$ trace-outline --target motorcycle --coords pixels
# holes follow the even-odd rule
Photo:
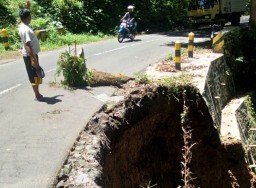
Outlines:
[[[120,25],[119,27],[118,34],[118,42],[121,43],[122,43],[125,38],[127,38],[131,40],[132,42],[135,38],[135,28],[133,23],[131,22],[126,21],[128,20],[123,20]]]

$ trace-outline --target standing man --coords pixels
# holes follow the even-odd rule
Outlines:
[[[20,14],[21,23],[19,26],[19,34],[21,38],[22,46],[23,44],[22,53],[27,72],[30,81],[32,85],[33,90],[35,94],[35,100],[40,101],[40,102],[45,100],[44,99],[42,95],[40,94],[39,90],[39,86],[42,82],[42,78],[38,77],[36,72],[40,69],[38,58],[38,54],[40,51],[40,47],[39,42],[33,31],[29,26],[29,25],[31,21],[31,16],[29,8],[29,0],[28,2],[27,0],[26,5],[27,8],[20,10]]]

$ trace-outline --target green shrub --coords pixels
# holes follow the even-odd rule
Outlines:
[[[8,8],[6,5],[6,4],[5,0],[3,3],[0,3],[0,29],[7,27],[10,24],[14,24],[16,20],[15,21],[15,17],[12,14],[12,13]]]
[[[72,55],[68,52],[67,51],[63,53],[62,52],[58,60],[57,65],[57,75],[60,75],[61,71],[63,73],[64,81],[63,79],[62,84],[67,86],[70,87],[76,87],[85,86],[89,85],[90,78],[90,74],[87,68],[86,67],[86,62],[85,58],[76,56],[77,55]]]
[[[174,59],[174,55],[171,53],[168,54],[166,59],[169,61],[172,61]]]
[[[241,47],[241,40],[242,42],[241,34],[241,30],[239,29],[235,29],[225,35],[225,39],[224,52],[227,64],[229,67],[232,73],[235,85],[235,86],[238,90],[239,86],[240,88],[241,82],[244,78],[243,77],[243,71],[241,70],[244,70],[246,65],[244,61],[243,55]]]
[[[46,29],[47,28],[48,20],[47,20],[43,18],[39,18],[35,19],[32,19],[31,23],[31,27],[34,29]]]
[[[152,82],[153,81],[152,78],[150,78],[147,74],[141,73],[135,73],[135,82],[141,84],[148,84]]]
[[[230,68],[234,78],[235,86],[238,89],[242,89],[249,88],[251,83],[255,80],[256,76],[255,72],[256,70],[256,60],[255,56],[256,46],[256,38],[255,34],[256,30],[252,31],[249,31],[248,28],[237,28],[226,34],[225,39],[224,52],[227,64]]]
[[[7,34],[8,36],[9,46],[11,50],[15,50],[21,48],[21,40],[18,32],[18,28],[15,26],[10,26],[6,28]]]

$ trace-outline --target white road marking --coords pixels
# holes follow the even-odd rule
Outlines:
[[[101,55],[107,53],[108,53],[122,49],[129,47],[130,46],[122,46],[122,47],[109,50],[105,51],[95,54],[96,56]]]
[[[7,89],[0,92],[0,95],[2,95],[12,90],[21,86],[23,84],[18,84],[12,87]]]
[[[48,73],[55,71],[57,69],[53,68],[55,69],[51,69],[47,71],[45,72]]]
[[[24,83],[21,83],[9,88],[2,91],[0,91],[0,96],[11,91],[12,90],[19,87],[26,82],[22,82]],[[57,69],[53,68],[55,69],[51,69],[47,71],[45,71],[45,73],[49,73],[54,71]]]
[[[115,51],[116,51],[126,48],[134,46],[143,44],[152,42],[160,40],[164,38],[165,38],[167,37],[162,37],[160,38],[151,40],[143,42],[138,42],[130,45],[124,46],[117,48],[116,48],[109,50],[97,53],[98,54],[93,54],[97,56],[101,55]]]

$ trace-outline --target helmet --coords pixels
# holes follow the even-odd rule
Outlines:
[[[132,5],[130,5],[126,8],[129,10],[132,10],[132,12],[135,7]]]

